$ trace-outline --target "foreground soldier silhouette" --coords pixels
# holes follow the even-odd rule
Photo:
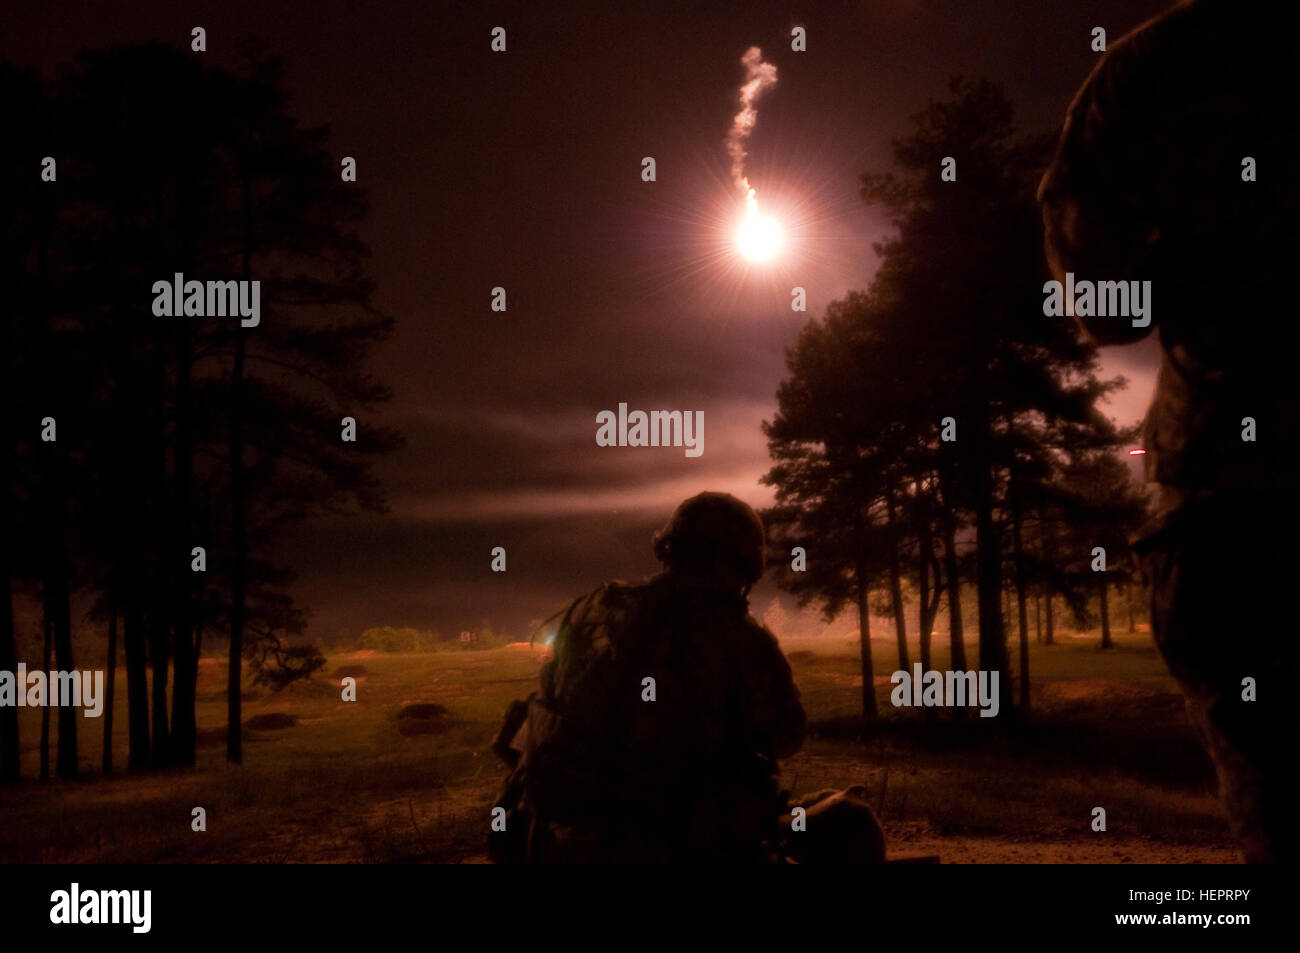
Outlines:
[[[871,861],[883,860],[883,836],[860,791],[824,792],[807,801],[806,830],[793,831],[775,760],[794,754],[802,745],[805,717],[790,671],[773,635],[748,614],[747,594],[764,570],[764,532],[756,512],[732,495],[705,492],[684,502],[654,539],[654,550],[666,571],[639,585],[612,582],[574,601],[563,613],[554,642],[554,657],[543,666],[538,691],[509,711],[495,750],[514,767],[500,802],[507,829],[493,832],[489,850],[496,861],[660,863],[664,862],[763,863],[781,859]]]
[[[1127,318],[1081,318],[1087,330],[1102,344],[1132,343],[1158,327],[1163,365],[1146,423],[1147,473],[1159,483],[1158,512],[1137,541],[1152,588],[1153,632],[1213,758],[1232,828],[1246,861],[1290,860],[1296,853],[1296,815],[1286,796],[1290,746],[1281,744],[1282,727],[1291,723],[1296,634],[1288,593],[1296,586],[1294,548],[1300,523],[1300,482],[1295,461],[1300,412],[1294,381],[1299,337],[1288,297],[1297,200],[1291,33],[1274,20],[1272,5],[1240,0],[1180,4],[1112,45],[1069,108],[1055,160],[1040,186],[1049,258],[1058,280],[1067,270],[1086,280],[1151,279],[1152,327],[1136,328]]]

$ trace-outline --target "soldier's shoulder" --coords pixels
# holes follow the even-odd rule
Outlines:
[[[594,603],[611,607],[626,607],[640,603],[651,596],[652,588],[649,581],[610,580],[591,592],[588,596]]]
[[[565,674],[561,681],[570,678],[574,667],[582,668],[591,659],[601,657],[611,652],[620,632],[624,630],[641,602],[638,585],[615,580],[606,583],[577,597],[560,612],[556,627],[555,656]]]
[[[584,620],[597,619],[629,612],[640,606],[650,597],[649,586],[644,582],[629,582],[621,580],[612,580],[576,598],[565,613],[569,622],[574,623]]]
[[[740,631],[746,642],[755,648],[765,652],[781,653],[778,639],[771,629],[747,612],[738,624]]]

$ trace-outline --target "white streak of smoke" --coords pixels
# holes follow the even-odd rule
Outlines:
[[[754,127],[757,117],[756,102],[760,95],[777,83],[777,70],[774,64],[763,62],[760,47],[750,47],[740,61],[746,68],[746,80],[740,89],[740,100],[741,108],[734,118],[732,127],[726,141],[728,152],[732,160],[732,177],[738,189],[746,196],[748,207],[752,211],[756,204],[754,193],[744,172],[744,166],[746,155],[745,144]]]

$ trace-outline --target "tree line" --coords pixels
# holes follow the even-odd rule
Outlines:
[[[365,370],[366,353],[391,332],[393,320],[375,308],[358,227],[367,212],[364,192],[339,178],[339,159],[327,150],[327,127],[302,127],[292,118],[279,62],[249,48],[242,71],[213,70],[188,53],[156,43],[85,53],[55,80],[0,63],[0,96],[6,104],[11,147],[2,152],[5,314],[0,323],[0,382],[4,411],[0,454],[0,670],[15,670],[15,599],[35,601],[43,620],[43,669],[107,666],[102,770],[112,771],[113,699],[119,646],[125,663],[130,769],[195,763],[195,685],[204,644],[228,642],[226,757],[241,761],[241,688],[246,662],[257,681],[281,686],[324,665],[319,651],[300,642],[305,612],[287,592],[293,574],[274,560],[274,543],[287,529],[324,510],[384,507],[371,464],[400,443],[399,435],[363,416],[390,396]],[[262,320],[246,329],[237,317],[155,317],[151,286],[178,273],[192,280],[261,280]],[[77,774],[77,711],[58,708],[56,772],[64,778]],[[73,659],[73,601],[92,606],[87,621],[105,636],[101,658]],[[17,709],[0,706],[0,779],[19,779]],[[341,440],[341,418],[363,420],[354,442]],[[48,776],[49,707],[41,740],[41,776]]]
[[[1054,136],[1017,137],[1011,105],[998,85],[953,79],[946,102],[932,102],[914,117],[914,131],[894,143],[892,169],[862,175],[863,200],[885,212],[897,232],[875,246],[880,268],[866,291],[850,293],[805,327],[787,354],[788,375],[779,387],[777,414],[763,425],[773,463],[763,481],[775,489],[776,503],[765,515],[781,585],[832,619],[851,605],[858,611],[865,717],[876,716],[869,615],[877,597],[893,623],[900,669],[910,670],[904,589],[916,594],[920,664],[932,668],[931,630],[946,601],[952,669],[970,668],[963,635],[972,622],[978,634],[978,669],[999,672],[1001,684],[1010,686],[1007,629],[1018,632],[1019,706],[1030,706],[1028,603],[1046,604],[1048,641],[1052,641],[1057,600],[1081,620],[1093,598],[1099,598],[1104,644],[1110,645],[1108,589],[1133,575],[1126,537],[1142,521],[1147,501],[1117,453],[1137,432],[1116,427],[1097,405],[1125,382],[1099,379],[1096,348],[1070,320],[1044,317],[1042,290],[1047,275],[1035,190]],[[962,617],[961,584],[975,585],[978,617]],[[789,552],[801,544],[809,553],[804,571],[791,571]],[[1004,619],[1004,589],[1014,591],[1015,620]],[[947,158],[955,159],[956,179],[949,182],[939,174]],[[1106,572],[1097,572],[1097,549],[1104,550]]]

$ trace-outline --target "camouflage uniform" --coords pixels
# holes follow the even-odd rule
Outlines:
[[[1295,824],[1281,804],[1283,752],[1279,739],[1295,654],[1291,617],[1279,595],[1293,580],[1292,561],[1279,558],[1278,544],[1289,547],[1300,524],[1300,486],[1293,460],[1300,423],[1300,403],[1290,382],[1299,343],[1295,320],[1279,311],[1280,286],[1290,270],[1288,235],[1296,220],[1297,194],[1293,96],[1288,78],[1290,34],[1267,4],[1242,0],[1183,3],[1112,44],[1070,107],[1055,158],[1040,187],[1049,259],[1058,279],[1071,270],[1078,280],[1152,280],[1152,328],[1135,328],[1125,316],[1080,319],[1101,345],[1131,343],[1158,327],[1162,359],[1155,395],[1146,420],[1147,474],[1161,485],[1155,515],[1136,540],[1152,587],[1152,622],[1157,643],[1187,696],[1189,712],[1206,737],[1235,834],[1248,861],[1267,861],[1295,856]],[[1255,678],[1259,701],[1243,701],[1242,679]],[[1255,158],[1258,181],[1243,181],[1243,158]],[[1246,416],[1255,419],[1257,442],[1242,440]]]
[[[727,494],[704,493],[685,501],[654,540],[655,552],[669,570],[641,584],[610,583],[574,601],[563,614],[554,642],[554,656],[542,669],[538,691],[510,711],[495,748],[514,768],[498,806],[507,809],[507,835],[489,841],[497,860],[613,862],[764,861],[786,801],[777,789],[775,760],[796,753],[802,742],[805,717],[788,665],[773,635],[748,615],[747,590],[763,574],[763,531],[757,513]]]
[[[789,668],[772,634],[749,616],[744,595],[710,586],[670,571],[637,586],[613,582],[574,602],[566,612],[554,643],[555,657],[542,668],[539,690],[529,699],[526,718],[510,742],[519,759],[514,776],[522,817],[530,826],[526,850],[533,861],[658,862],[690,860],[758,861],[784,804],[777,790],[775,759],[795,753],[803,740],[804,714]],[[646,677],[654,678],[654,701],[643,700]]]

